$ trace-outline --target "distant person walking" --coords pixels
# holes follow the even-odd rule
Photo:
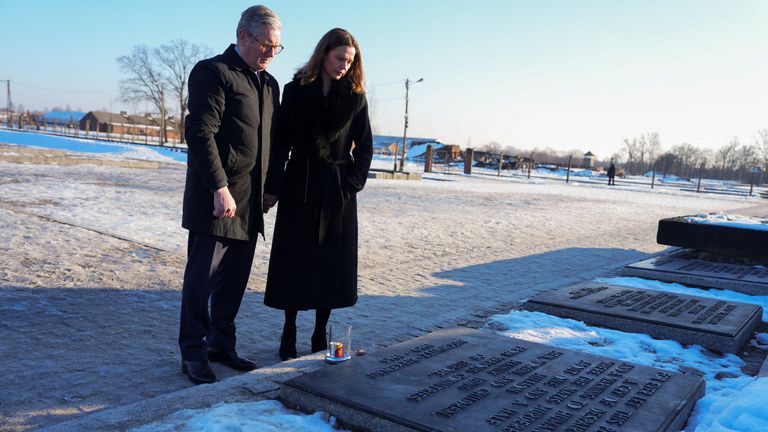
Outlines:
[[[615,185],[615,180],[616,168],[613,162],[611,162],[609,167],[607,171],[608,183],[608,185]]]
[[[265,69],[280,50],[281,23],[279,17],[265,6],[253,6],[243,11],[236,31],[237,43],[229,46],[223,54],[198,62],[189,76],[189,109],[185,130],[189,151],[183,207],[182,226],[189,230],[188,257],[183,284],[179,338],[183,372],[196,384],[215,382],[216,378],[208,360],[242,371],[253,370],[257,365],[236,353],[235,318],[238,312],[250,273],[258,234],[264,234],[263,212],[275,204],[275,197],[263,195],[266,172],[279,101],[279,85]]]
[[[353,306],[357,301],[358,232],[356,195],[364,188],[372,157],[372,135],[364,89],[364,74],[360,47],[354,37],[345,30],[336,28],[325,34],[318,43],[309,60],[284,88],[279,127],[279,134],[283,157],[287,164],[279,190],[266,190],[280,196],[278,206],[264,302],[268,306],[286,311],[279,352],[280,359],[297,358],[296,339],[296,319],[298,310],[316,309],[315,326],[311,341],[312,353],[326,349],[326,327],[332,309]],[[270,177],[274,168],[282,172],[283,164],[270,167]]]

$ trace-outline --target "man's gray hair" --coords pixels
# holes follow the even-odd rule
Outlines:
[[[247,8],[241,15],[237,28],[237,32],[244,30],[251,34],[255,34],[259,32],[259,26],[265,26],[280,31],[282,26],[280,19],[272,10],[262,5],[257,5]]]

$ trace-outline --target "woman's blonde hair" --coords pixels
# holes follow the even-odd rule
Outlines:
[[[364,93],[364,74],[361,51],[357,41],[348,31],[340,28],[334,28],[326,33],[320,40],[316,46],[312,55],[307,63],[297,71],[297,76],[303,86],[316,80],[320,75],[324,59],[331,50],[340,46],[347,46],[355,49],[355,56],[352,64],[346,74],[340,79],[347,79],[351,82],[353,91],[360,94]]]

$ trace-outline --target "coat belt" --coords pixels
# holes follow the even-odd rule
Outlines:
[[[328,239],[339,239],[343,233],[344,211],[349,199],[349,193],[342,188],[342,167],[351,162],[345,159],[333,161],[325,161],[313,158],[306,158],[306,169],[303,202],[307,204],[310,176],[310,164],[318,169],[313,176],[313,181],[319,181],[321,185],[320,193],[317,199],[318,206],[315,210],[314,218],[318,233],[317,244],[321,246],[325,244]],[[295,159],[305,159],[303,158],[291,158]]]

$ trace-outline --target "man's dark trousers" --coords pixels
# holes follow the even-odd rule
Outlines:
[[[179,342],[182,358],[186,361],[201,361],[207,359],[206,347],[216,348],[225,351],[234,351],[236,339],[234,319],[238,312],[251,270],[256,243],[256,239],[249,241],[227,239],[197,232],[190,231],[188,242],[188,259],[183,282]]]

